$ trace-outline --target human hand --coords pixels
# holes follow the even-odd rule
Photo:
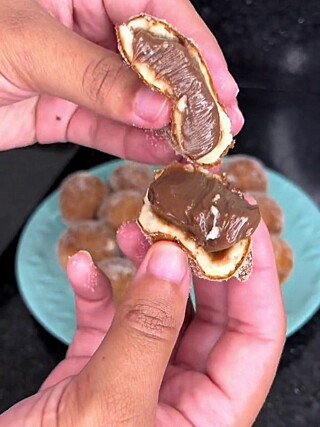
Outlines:
[[[86,252],[80,252],[71,258],[68,265],[68,274],[75,293],[77,320],[77,330],[65,360],[52,372],[38,393],[14,406],[0,418],[0,426],[11,427],[30,426],[35,427],[57,425],[61,427],[118,426],[188,426],[209,427],[213,426],[246,427],[252,424],[265,399],[275,374],[285,338],[285,316],[269,236],[264,224],[259,227],[253,238],[254,260],[255,269],[248,282],[242,284],[233,279],[226,283],[212,283],[198,279],[194,280],[197,308],[195,315],[183,328],[176,344],[185,313],[191,277],[185,254],[174,243],[158,242],[150,248],[135,225],[122,227],[118,236],[122,248],[140,268],[123,302],[115,313],[110,287],[102,273],[95,267]]]
[[[157,414],[157,426],[188,426],[207,427],[212,426],[247,427],[252,425],[264,402],[274,378],[285,340],[286,319],[281,292],[268,230],[262,221],[253,236],[253,273],[247,282],[241,283],[234,278],[226,282],[211,282],[197,278],[193,279],[196,302],[196,311],[193,319],[187,318],[178,339],[173,358],[166,371],[159,395],[159,408]],[[139,265],[149,246],[136,224],[124,225],[118,234],[118,241],[124,253]]]
[[[231,118],[234,135],[242,128],[243,119],[236,103],[237,85],[229,73],[221,51],[213,36],[187,0],[140,1],[120,0],[116,1],[80,0],[57,2],[49,0],[0,0],[0,150],[22,146],[37,142],[44,143],[69,141],[86,146],[90,146],[120,157],[156,164],[168,163],[174,156],[166,141],[144,132],[141,128],[160,128],[169,121],[169,106],[163,97],[149,90],[123,62],[117,52],[114,25],[128,20],[131,16],[145,12],[166,20],[196,42],[208,64],[218,94]]]

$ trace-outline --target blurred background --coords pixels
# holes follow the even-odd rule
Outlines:
[[[246,153],[258,157],[269,167],[281,173],[298,185],[320,206],[320,170],[318,165],[320,158],[320,38],[320,2],[316,0],[230,0],[200,1],[193,0],[193,4],[216,36],[223,50],[232,73],[240,86],[239,103],[246,119],[245,127],[237,139],[235,153]],[[54,339],[35,322],[25,307],[17,291],[14,272],[15,251],[20,232],[26,220],[42,199],[58,185],[63,177],[75,170],[88,168],[111,159],[107,155],[87,149],[80,149],[70,144],[48,146],[37,146],[0,153],[0,272],[0,412],[37,389],[50,370],[63,358],[66,349],[64,345]],[[318,355],[320,346],[320,317],[319,312],[309,323],[288,340],[276,379],[269,396],[255,426],[282,427],[320,427],[320,364]]]

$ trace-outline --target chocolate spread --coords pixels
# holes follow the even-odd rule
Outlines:
[[[208,175],[196,170],[189,172],[181,165],[176,163],[166,168],[158,178],[151,184],[148,194],[149,201],[155,214],[167,222],[177,226],[195,239],[196,243],[209,252],[217,252],[228,248],[243,239],[250,237],[258,226],[260,219],[260,213],[257,205],[250,205],[241,194],[230,189],[216,177]]]
[[[144,30],[139,30],[134,33],[133,45],[133,62],[147,63],[155,74],[155,79],[164,81],[171,87],[174,99],[177,101],[184,96],[186,97],[186,107],[183,113],[182,127],[181,131],[183,136],[183,149],[192,160],[196,160],[208,153],[218,144],[220,137],[220,123],[219,114],[216,103],[209,90],[207,84],[198,64],[189,52],[187,48],[188,42],[183,43],[177,40],[170,40],[157,35],[152,34]]]

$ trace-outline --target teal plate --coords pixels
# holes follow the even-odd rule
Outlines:
[[[59,213],[58,202],[58,193],[55,192],[46,198],[33,214],[24,229],[18,247],[16,262],[16,273],[20,292],[29,310],[42,326],[58,339],[67,344],[71,342],[75,329],[75,310],[73,294],[65,275],[58,263],[56,253],[56,244],[59,237],[65,229]],[[320,306],[320,211],[310,198],[298,188],[282,176],[272,171],[268,171],[270,194],[283,208],[285,216],[285,228],[283,236],[293,249],[295,260],[294,270],[286,284],[282,287],[288,323],[287,330],[287,336],[292,335],[313,316]],[[90,170],[93,174],[106,180],[110,175],[122,162],[116,160]]]

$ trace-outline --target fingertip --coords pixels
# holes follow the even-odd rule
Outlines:
[[[172,147],[171,134],[171,127],[166,127],[159,129],[145,129],[144,132],[148,149],[150,149],[152,157],[153,164],[160,165],[166,165],[178,159],[179,157]]]
[[[116,233],[116,239],[119,246],[121,250],[126,256],[130,255],[131,248],[135,242],[136,238],[140,238],[139,233],[138,226],[135,221],[124,222],[117,230]]]
[[[207,59],[207,63],[215,90],[221,103],[226,106],[232,106],[236,101],[237,96],[239,92],[239,87],[235,79],[230,72],[227,65],[226,61],[220,48],[219,47],[217,52],[211,54]],[[210,49],[208,48],[208,46],[206,50]],[[210,50],[212,53],[212,48]]]
[[[253,245],[255,245],[258,249],[262,248],[266,248],[268,250],[272,247],[271,243],[270,234],[263,219],[261,219],[257,228],[252,237]]]
[[[233,105],[239,92],[239,87],[231,74],[228,70],[226,66],[220,67],[220,70],[215,67],[213,69],[212,75],[214,85],[219,97],[220,101],[225,105]]]
[[[84,250],[79,251],[68,259],[67,268],[67,275],[70,282],[73,286],[77,286],[78,283],[86,280],[86,276],[87,276],[89,271],[93,264],[92,258],[89,252]]]
[[[117,231],[117,239],[118,237],[120,238],[124,237],[124,238],[128,237],[128,236],[131,232],[135,232],[139,227],[136,222],[137,221],[128,221],[120,225]]]
[[[245,193],[244,196],[247,202],[251,205],[257,205],[257,202],[253,195],[249,193]]]
[[[133,108],[134,110],[134,115],[133,119],[134,125],[145,128],[160,128],[164,126],[170,122],[170,118],[171,108],[169,100],[165,97],[157,92],[152,90],[144,84],[141,84],[140,88],[137,92],[134,98]]]
[[[234,104],[226,107],[226,111],[231,121],[231,127],[232,135],[234,136],[238,134],[242,128],[245,120],[243,115],[238,106],[237,102],[234,102]]]
[[[149,267],[152,269],[155,265],[153,273],[150,269],[149,273],[161,279],[170,281],[170,276],[173,281],[182,281],[181,277],[186,273],[190,274],[187,255],[176,243],[167,241],[159,241],[150,246],[149,243],[136,222],[131,222],[125,224],[120,227],[117,233],[117,240],[121,250],[138,267],[140,267],[136,277],[146,274]],[[164,277],[167,273],[168,277]]]
[[[189,294],[191,279],[191,271],[188,262],[188,258],[186,254],[176,243],[167,241],[158,241],[151,246],[146,255],[137,273],[136,280],[145,275],[149,275],[166,282],[170,282],[179,286],[186,291],[186,295]]]
[[[279,280],[272,242],[268,229],[264,221],[261,219],[258,227],[252,238],[253,264],[253,272],[249,280],[255,287],[259,287],[263,290],[264,300],[270,302],[270,310],[275,310],[277,317],[274,321],[276,325],[275,329],[281,342],[281,336],[284,341],[286,334],[286,325],[287,321],[281,287]],[[272,322],[270,322],[270,327],[272,330]]]
[[[118,229],[117,234],[117,241],[120,248],[124,255],[128,257],[136,266],[139,266],[146,255],[150,245],[149,243],[143,234],[136,221],[132,221],[124,224]]]
[[[75,294],[87,299],[100,299],[104,294],[108,286],[108,280],[94,263],[89,252],[82,250],[73,255],[68,261],[67,268],[67,275],[73,290]]]
[[[254,233],[252,237],[253,268],[253,272],[250,280],[254,279],[255,275],[259,275],[264,274],[266,278],[273,284],[277,284],[275,285],[280,288],[279,281],[276,266],[273,248],[269,232],[263,220],[261,218],[259,225]]]

